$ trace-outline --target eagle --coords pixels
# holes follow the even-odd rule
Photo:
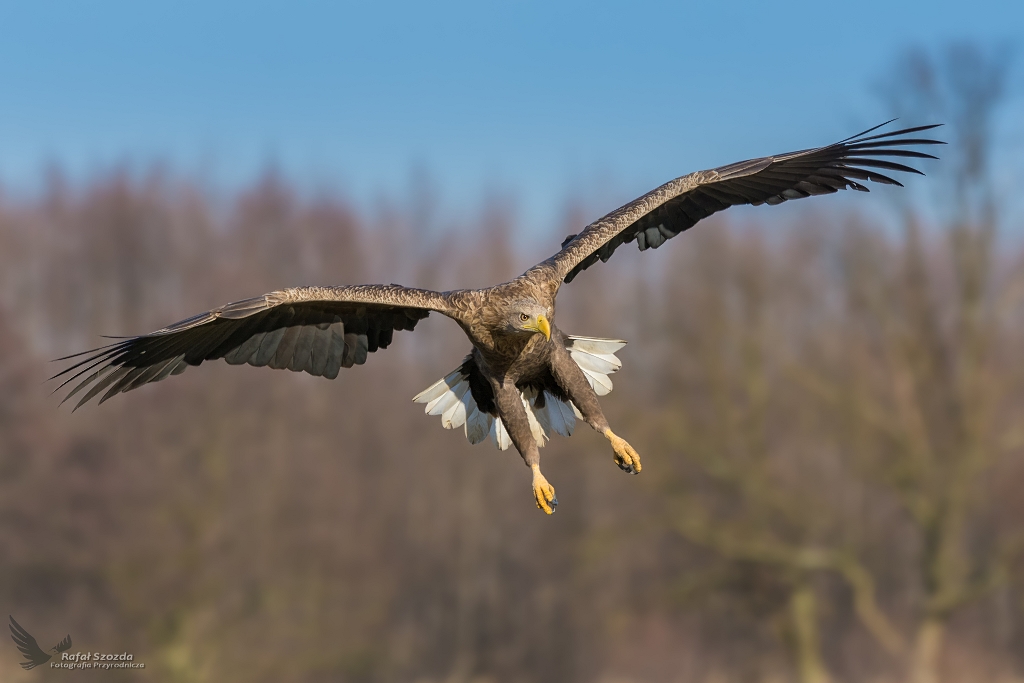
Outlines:
[[[70,649],[73,643],[69,634],[49,651],[53,654],[42,651],[35,638],[24,629],[13,617],[9,615],[10,622],[9,627],[18,650],[24,655],[26,661],[20,663],[24,669],[29,670],[48,661],[53,657]]]
[[[474,445],[490,437],[502,451],[512,444],[532,471],[532,490],[537,507],[551,515],[558,503],[553,487],[540,470],[540,449],[552,432],[569,437],[579,419],[609,439],[615,464],[627,473],[639,474],[642,461],[635,449],[611,429],[597,398],[613,389],[609,376],[622,366],[615,354],[626,341],[567,335],[556,326],[556,299],[560,287],[625,244],[635,242],[641,251],[657,248],[710,215],[735,205],[767,205],[848,189],[867,192],[866,182],[903,186],[884,172],[924,173],[893,159],[937,159],[912,147],[944,143],[916,135],[942,124],[913,127],[871,135],[890,121],[828,146],[753,159],[678,177],[615,210],[566,238],[558,252],[513,280],[487,288],[441,292],[395,285],[315,286],[289,288],[224,305],[144,335],[123,338],[108,345],[63,358],[75,363],[50,379],[66,377],[57,389],[73,384],[62,402],[81,394],[75,409],[98,396],[100,404],[113,396],[180,373],[209,359],[289,370],[334,379],[341,369],[363,364],[370,354],[389,347],[396,331],[411,331],[431,313],[441,314],[461,326],[472,348],[459,367],[414,398],[449,429],[460,427]]]

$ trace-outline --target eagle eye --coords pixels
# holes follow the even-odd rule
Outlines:
[[[529,320],[529,316],[525,313],[521,313],[520,316],[520,320],[524,322],[528,321]]]

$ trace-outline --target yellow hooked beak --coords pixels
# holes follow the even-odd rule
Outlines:
[[[543,334],[547,340],[550,340],[550,325],[546,317],[542,314],[537,316],[536,324],[527,329],[532,329]]]

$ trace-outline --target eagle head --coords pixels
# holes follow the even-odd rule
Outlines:
[[[550,339],[551,330],[548,318],[548,311],[546,307],[532,300],[517,300],[509,307],[505,322],[505,331],[515,334],[527,334],[540,333],[544,335],[546,339]]]

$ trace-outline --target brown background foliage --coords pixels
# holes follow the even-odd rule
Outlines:
[[[141,333],[218,304],[285,286],[393,281],[433,288],[480,286],[515,276],[579,225],[523,246],[510,202],[493,201],[463,230],[398,203],[362,213],[335,197],[308,198],[273,173],[227,202],[171,174],[115,172],[73,188],[54,173],[41,197],[0,202],[0,601],[45,647],[71,632],[76,650],[132,653],[147,666],[141,673],[20,671],[13,645],[0,648],[2,680],[319,681],[953,681],[1020,680],[1024,675],[1024,571],[1021,559],[1024,380],[1018,354],[1024,341],[1022,250],[995,235],[999,203],[982,191],[989,180],[968,170],[951,180],[974,188],[936,225],[904,206],[883,226],[830,199],[815,200],[808,211],[769,210],[710,220],[656,254],[623,254],[582,276],[561,294],[558,324],[572,333],[628,338],[614,392],[602,401],[611,422],[646,457],[641,477],[621,476],[602,437],[582,428],[571,440],[555,438],[542,455],[563,506],[549,519],[534,509],[520,458],[443,430],[408,399],[461,361],[468,344],[454,324],[433,317],[336,381],[216,363],[73,414],[51,395],[49,359],[95,345],[100,334]]]

